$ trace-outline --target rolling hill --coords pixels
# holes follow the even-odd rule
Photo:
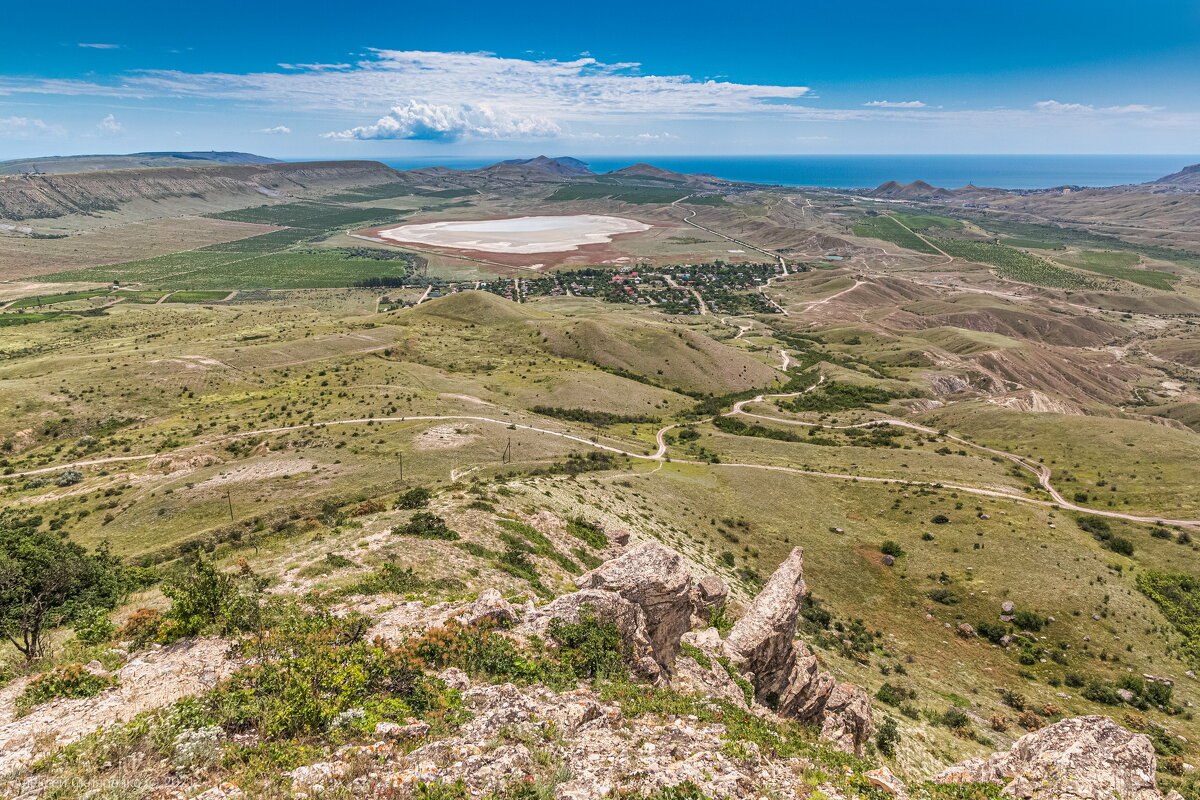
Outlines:
[[[260,164],[283,163],[277,159],[248,153],[229,151],[165,151],[161,152],[145,152],[121,155],[107,154],[43,157],[0,161],[0,175],[41,174],[158,167],[191,166],[199,164],[229,163],[236,164]]]

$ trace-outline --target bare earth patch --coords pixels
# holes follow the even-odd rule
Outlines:
[[[429,450],[452,449],[464,446],[480,438],[481,434],[472,426],[459,424],[444,424],[431,427],[414,437],[413,444],[418,450]]]

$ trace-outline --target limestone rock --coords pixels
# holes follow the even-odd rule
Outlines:
[[[721,639],[715,627],[700,631],[689,632],[682,637],[682,644],[687,645],[677,658],[673,667],[670,685],[677,690],[694,693],[726,702],[741,708],[748,708],[747,699],[744,692],[720,662],[724,654]]]
[[[662,677],[663,671],[655,657],[648,631],[646,616],[641,607],[615,592],[597,589],[586,589],[557,598],[549,603],[526,612],[520,624],[511,630],[518,636],[535,635],[547,640],[552,622],[557,618],[567,623],[578,623],[589,615],[600,621],[614,623],[620,632],[636,670],[649,679],[656,680]]]
[[[819,671],[816,657],[805,645],[794,638],[801,603],[808,592],[803,573],[803,550],[797,546],[777,569],[745,614],[735,625],[725,642],[726,652],[754,687],[756,698],[786,716],[821,725],[823,737],[852,752],[860,752],[871,731],[870,699],[862,690],[849,684],[840,684],[830,675]]]
[[[459,622],[469,625],[491,624],[496,625],[510,624],[516,621],[518,617],[512,605],[502,597],[499,591],[493,588],[489,588],[480,593],[476,599],[460,614],[456,618]]]
[[[648,542],[576,579],[580,589],[597,589],[616,593],[642,610],[654,657],[663,665],[672,664],[678,651],[680,637],[690,629],[695,606],[692,596],[692,578],[680,554],[656,542]]]
[[[410,720],[405,724],[383,721],[376,724],[374,731],[375,735],[386,739],[407,740],[424,738],[430,732],[430,725],[422,721]]]
[[[990,782],[999,784],[1011,779],[1002,792],[1002,796],[1041,800],[1068,798],[1072,800],[1109,800],[1118,796],[1124,800],[1162,800],[1155,781],[1156,757],[1149,737],[1125,730],[1106,716],[1086,716],[1066,719],[1021,737],[1008,752],[997,753],[987,758],[974,758],[945,770],[934,779],[941,783]]]
[[[873,787],[894,797],[901,798],[907,797],[907,790],[902,781],[892,773],[888,767],[884,766],[880,768],[866,772],[864,776]]]
[[[456,667],[449,667],[438,673],[437,677],[445,683],[448,688],[456,690],[463,691],[470,688],[471,684],[469,676],[462,670]]]

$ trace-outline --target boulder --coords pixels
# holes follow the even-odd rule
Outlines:
[[[1156,757],[1149,737],[1126,730],[1105,716],[1086,716],[1066,719],[1021,737],[1009,751],[995,754],[987,758],[974,758],[943,771],[934,780],[939,783],[989,782],[1006,785],[1000,795],[1035,800],[1066,798],[1073,800],[1162,800],[1155,781]]]
[[[647,542],[579,577],[576,584],[583,590],[601,590],[615,593],[639,608],[644,613],[646,630],[655,659],[662,665],[670,665],[678,654],[680,637],[691,629],[695,603],[692,594],[693,580],[680,554],[656,542]]]
[[[1010,600],[1006,600],[1001,603],[1001,612],[1006,615],[1012,615],[1015,610],[1015,603]]]
[[[456,618],[459,622],[469,625],[478,625],[482,624],[503,625],[511,624],[517,620],[518,616],[512,605],[502,597],[499,591],[493,588],[489,588],[480,593],[477,598],[460,614]]]
[[[863,774],[872,787],[894,797],[901,798],[908,797],[906,787],[900,779],[894,775],[888,767],[884,766]]]
[[[715,576],[706,576],[696,583],[696,598],[699,603],[706,606],[717,606],[725,602],[728,598],[729,592],[728,588],[721,579]]]
[[[783,715],[821,726],[822,736],[848,751],[859,753],[871,732],[870,699],[862,690],[849,684],[839,684],[833,676],[819,671],[817,658],[804,643],[794,640],[801,602],[808,592],[803,573],[803,549],[796,547],[770,578],[763,590],[734,626],[725,642],[725,649],[731,660],[754,686],[756,699]]]
[[[881,560],[884,566],[893,566],[896,562],[895,557],[889,554],[885,554]]]

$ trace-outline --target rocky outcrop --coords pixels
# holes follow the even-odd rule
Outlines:
[[[805,644],[794,639],[801,604],[808,593],[803,572],[803,550],[797,546],[779,567],[747,611],[735,625],[725,642],[725,651],[755,688],[755,698],[784,715],[822,726],[822,736],[853,752],[860,752],[871,731],[870,699],[862,690],[850,684],[838,683],[831,674],[819,672],[817,658]]]
[[[570,623],[578,623],[588,618],[615,624],[627,649],[627,654],[637,672],[647,679],[661,681],[665,673],[657,659],[648,631],[647,618],[642,608],[615,592],[596,589],[585,589],[558,598],[548,604],[527,611],[519,624],[512,631],[515,635],[524,637],[535,635],[545,640],[555,619]]]
[[[1127,731],[1106,716],[1087,716],[1063,720],[1017,739],[1011,750],[983,758],[974,758],[945,770],[934,779],[940,783],[1007,783],[1001,796],[1041,800],[1108,800],[1119,797],[1123,800],[1162,800],[1155,781],[1156,757],[1149,737]]]
[[[723,648],[723,643],[716,628],[709,628],[702,631],[689,632],[682,637],[680,654],[675,661],[671,677],[671,686],[680,691],[698,694],[726,702],[741,708],[747,708],[751,701],[725,665],[729,663]]]
[[[226,658],[229,641],[215,638],[198,638],[136,655],[112,675],[117,681],[115,686],[89,698],[58,699],[37,706],[26,716],[0,721],[0,777],[30,764],[53,748],[68,745],[104,726],[127,721],[142,713],[209,690],[234,671],[235,662]]]
[[[695,603],[692,596],[693,580],[680,554],[656,542],[648,542],[580,577],[576,583],[582,590],[603,590],[616,593],[642,610],[654,656],[662,666],[672,664],[678,651],[681,636],[691,629]]]
[[[694,717],[655,714],[626,719],[619,704],[604,701],[589,689],[558,693],[539,687],[519,687],[507,684],[477,687],[464,692],[463,705],[472,715],[453,737],[425,744],[410,752],[388,741],[366,747],[342,747],[330,760],[290,771],[294,792],[316,795],[342,786],[353,797],[400,796],[415,783],[452,784],[461,781],[472,797],[499,795],[515,784],[530,782],[549,764],[567,778],[553,788],[555,800],[597,800],[622,794],[651,795],[665,788],[693,782],[707,798],[759,798],[766,791],[781,800],[798,800],[804,761],[763,756],[753,742],[737,741],[734,749],[725,725],[704,723]]]

